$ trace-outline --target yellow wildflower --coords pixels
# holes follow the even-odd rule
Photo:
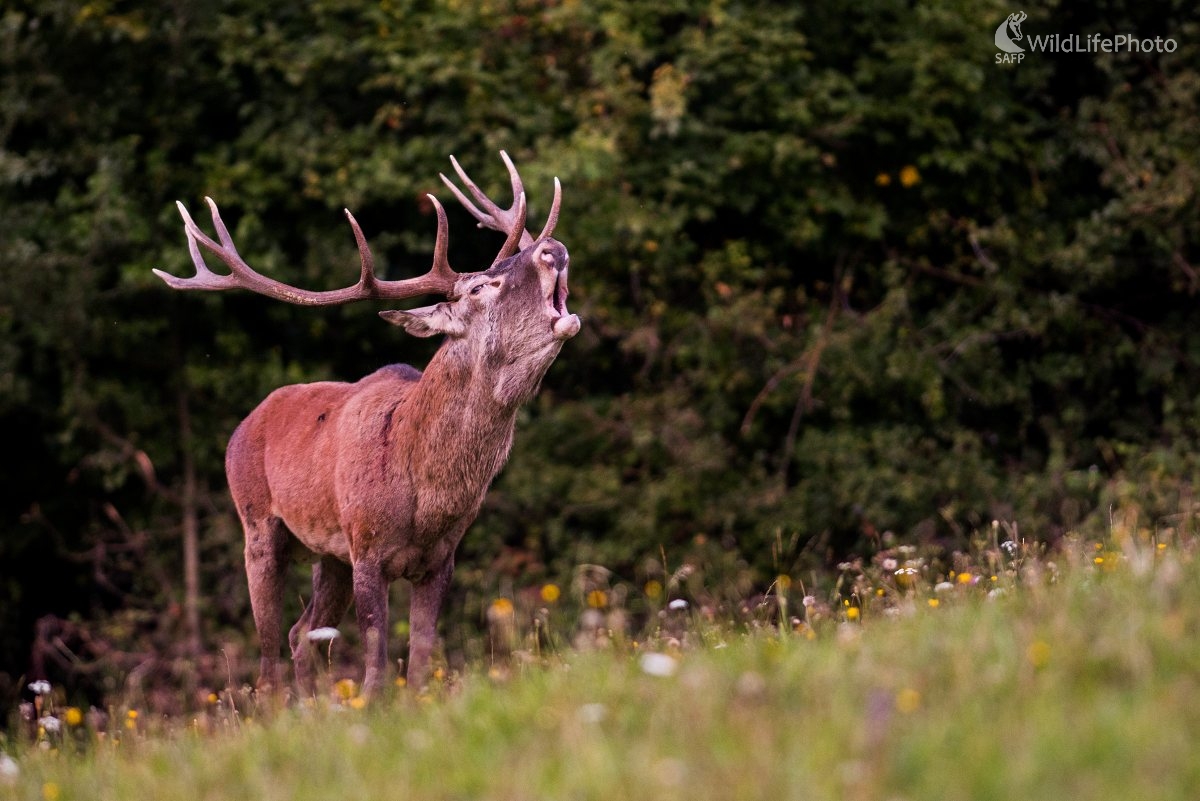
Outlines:
[[[358,695],[358,685],[353,679],[345,678],[340,680],[334,685],[334,689],[336,697],[343,701],[348,701]]]
[[[552,583],[549,583],[542,586],[540,593],[541,599],[546,603],[554,603],[560,598],[560,590],[558,586]]]
[[[589,607],[599,609],[607,606],[607,594],[602,590],[591,590],[587,595],[586,600]]]
[[[489,619],[506,619],[510,617],[514,614],[514,606],[510,599],[501,597],[496,599],[491,603],[488,614]]]
[[[1050,655],[1050,646],[1045,642],[1041,640],[1036,640],[1028,646],[1026,653],[1027,659],[1033,667],[1039,669],[1043,667],[1048,663]]]
[[[921,177],[916,167],[912,165],[906,165],[900,171],[899,176],[900,184],[906,188],[910,188],[920,182]]]
[[[895,703],[897,710],[905,714],[911,714],[919,709],[921,702],[921,696],[920,692],[912,688],[904,688],[896,696]]]
[[[70,707],[65,710],[63,717],[68,726],[76,727],[82,724],[84,717],[82,711],[76,707]]]
[[[875,181],[875,185],[882,187],[890,186],[892,180],[890,174],[884,172],[876,174]]]
[[[649,599],[656,599],[661,596],[663,589],[662,585],[658,580],[650,579],[644,586],[644,592]]]
[[[851,607],[847,609],[846,613],[848,621],[857,621],[860,617],[860,609],[857,607]]]

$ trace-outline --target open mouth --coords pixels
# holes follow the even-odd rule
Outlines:
[[[549,294],[547,298],[547,307],[554,317],[561,317],[567,314],[566,300],[568,292],[566,269],[557,272],[554,286]]]

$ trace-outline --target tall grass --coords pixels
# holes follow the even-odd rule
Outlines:
[[[1052,552],[1001,543],[1003,530],[969,553],[949,556],[901,548],[841,567],[824,598],[806,597],[787,579],[776,583],[777,626],[731,625],[696,605],[668,611],[637,638],[615,637],[593,648],[517,653],[506,664],[478,666],[418,697],[404,691],[362,707],[348,684],[335,685],[328,698],[269,712],[237,692],[215,698],[208,711],[187,719],[154,719],[116,708],[105,727],[62,709],[37,710],[60,721],[60,732],[32,731],[7,743],[8,762],[0,765],[0,799],[326,799],[330,798],[585,799],[1194,799],[1200,787],[1200,570],[1192,538],[1158,541],[1149,531],[1119,530],[1106,542],[1068,541]]]

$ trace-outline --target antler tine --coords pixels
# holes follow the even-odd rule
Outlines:
[[[561,204],[561,184],[557,176],[554,179],[554,195],[550,212],[542,231],[539,235],[538,239],[544,239],[552,236],[558,221]]]
[[[357,244],[360,256],[361,271],[358,286],[373,291],[378,284],[374,271],[374,261],[372,253],[360,226],[349,209],[342,209],[350,225]]]
[[[494,267],[517,252],[518,242],[523,242],[529,235],[525,228],[527,210],[525,196],[523,191],[518,194],[515,206],[516,218],[503,245],[494,260],[491,266]]]
[[[537,240],[524,226],[527,209],[521,210],[520,198],[524,193],[523,183],[517,170],[507,152],[502,150],[500,154],[508,171],[514,199],[512,207],[503,209],[487,196],[469,176],[454,156],[450,157],[452,165],[463,185],[472,197],[468,197],[456,184],[443,173],[440,177],[462,205],[478,222],[478,226],[509,234],[518,229],[516,244],[522,249]],[[552,235],[559,213],[561,202],[561,185],[556,177],[554,199],[550,213],[539,239]],[[507,241],[495,263],[509,256],[512,245]]]

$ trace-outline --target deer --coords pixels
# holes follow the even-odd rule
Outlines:
[[[355,382],[322,381],[284,386],[271,392],[234,430],[227,445],[225,467],[229,489],[244,531],[244,557],[253,617],[260,647],[258,688],[278,688],[284,583],[291,561],[312,562],[312,595],[288,635],[295,683],[301,692],[314,692],[314,673],[309,631],[338,625],[353,602],[364,651],[363,695],[369,697],[383,688],[387,674],[388,588],[398,578],[411,582],[407,685],[417,691],[428,684],[440,610],[451,582],[457,547],[510,454],[519,407],[533,397],[565,341],[580,332],[580,318],[567,310],[569,253],[553,236],[561,207],[561,184],[556,177],[549,218],[536,238],[526,228],[527,207],[522,181],[508,154],[501,151],[515,201],[502,209],[475,184],[452,155],[449,160],[470,197],[442,172],[438,175],[480,227],[502,232],[507,237],[488,269],[458,273],[448,264],[448,216],[436,197],[427,194],[438,220],[431,268],[422,276],[393,280],[376,278],[373,256],[355,216],[344,210],[359,250],[361,271],[358,283],[341,289],[313,291],[297,288],[254,271],[239,254],[213,200],[206,197],[217,241],[202,232],[181,202],[177,202],[196,274],[184,279],[155,268],[155,274],[177,291],[243,289],[294,305],[327,306],[369,299],[398,300],[433,294],[446,300],[425,307],[378,312],[383,319],[418,337],[445,337],[423,371],[406,364],[388,365]],[[213,272],[205,262],[204,250],[218,258],[230,272]]]

